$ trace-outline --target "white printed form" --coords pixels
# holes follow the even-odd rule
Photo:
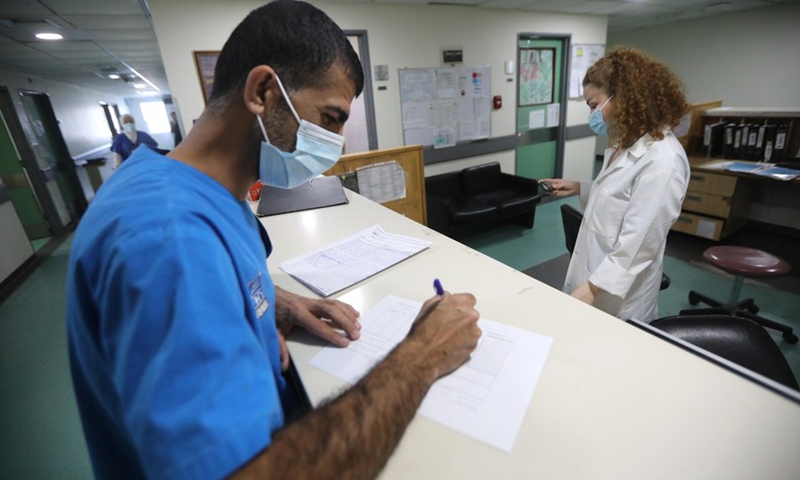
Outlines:
[[[431,242],[423,241],[410,237],[387,233],[378,224],[341,241],[313,252],[296,257],[281,264],[281,269],[294,277],[322,296],[328,296],[352,285],[412,256],[430,246]]]
[[[478,440],[510,453],[533,395],[552,343],[552,338],[481,318],[478,324],[483,333],[478,346],[467,363],[449,375],[438,380],[431,388],[420,406],[419,414]],[[391,296],[387,296],[368,312],[362,314],[360,321],[362,325],[361,337],[346,348],[326,347],[310,360],[310,364],[350,383],[355,383],[390,352],[407,334],[423,303]]]

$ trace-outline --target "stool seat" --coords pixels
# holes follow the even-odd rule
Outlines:
[[[746,277],[775,277],[787,275],[791,270],[790,264],[781,258],[758,249],[736,246],[715,246],[704,250],[703,257],[711,264],[729,273]]]

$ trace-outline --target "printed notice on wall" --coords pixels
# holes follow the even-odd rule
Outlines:
[[[406,198],[405,172],[397,161],[392,160],[390,161],[367,165],[357,169],[357,176],[359,193],[364,196],[378,203],[385,203],[394,200]]]

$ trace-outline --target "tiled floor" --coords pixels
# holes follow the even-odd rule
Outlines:
[[[67,261],[71,244],[71,237],[54,251],[0,307],[0,451],[0,478],[33,480],[42,479],[90,479],[92,475],[71,386],[67,357],[65,319]],[[555,284],[560,283],[567,262],[559,208],[563,200],[543,204],[538,207],[534,229],[528,230],[509,225],[462,239],[464,243],[516,269],[542,272]],[[672,279],[672,285],[660,295],[659,308],[662,316],[676,314],[680,309],[689,308],[687,297],[689,289],[695,288],[718,298],[725,299],[732,283],[731,278],[705,268],[700,259],[702,249],[689,242],[673,242],[680,245],[681,251],[665,258],[665,270]],[[743,294],[755,297],[761,305],[765,316],[792,324],[800,331],[800,293],[791,282],[783,290],[764,284],[746,283]],[[800,353],[795,345],[786,344],[778,335],[774,335],[797,375],[800,379]],[[576,199],[566,199],[574,205]]]

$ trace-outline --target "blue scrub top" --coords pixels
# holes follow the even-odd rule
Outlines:
[[[265,263],[268,249],[260,237],[258,223],[247,204],[239,201],[216,181],[187,165],[144,148],[137,150],[97,193],[76,232],[70,259],[68,286],[68,339],[73,382],[96,478],[222,478],[239,468],[270,444],[272,433],[284,424],[281,396],[285,393],[274,314],[275,290]]]
[[[123,162],[128,159],[133,152],[141,145],[147,145],[154,148],[157,148],[157,143],[147,132],[137,131],[137,139],[135,144],[123,133],[116,135],[112,144],[111,151],[120,155]]]

